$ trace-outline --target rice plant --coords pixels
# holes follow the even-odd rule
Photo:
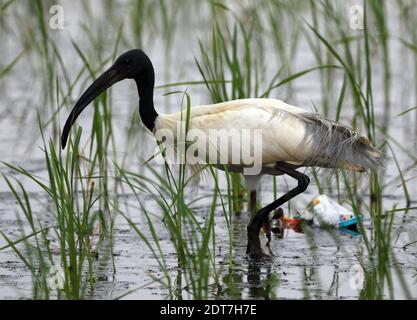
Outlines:
[[[193,199],[188,199],[186,192],[195,177],[187,173],[186,159],[187,147],[183,149],[178,147],[178,157],[182,160],[178,168],[172,168],[165,159],[163,175],[150,167],[152,177],[144,176],[130,171],[120,170],[123,183],[127,184],[136,198],[144,215],[148,229],[146,233],[129,218],[126,214],[119,210],[120,214],[126,219],[132,228],[144,242],[151,251],[164,275],[161,279],[155,279],[168,290],[170,298],[183,299],[186,295],[195,299],[204,299],[208,298],[211,284],[220,285],[216,262],[216,246],[214,220],[216,205],[217,192],[215,192],[210,209],[203,222],[195,213],[192,207]],[[155,216],[163,221],[164,226],[169,233],[172,245],[177,255],[177,273],[174,282],[172,278],[172,273],[168,266],[164,257],[164,249],[159,242]],[[186,108],[184,112],[184,126],[181,141],[177,141],[178,145],[187,145],[187,135],[191,102],[189,94],[185,94],[186,100]],[[151,212],[143,206],[140,193],[144,193],[152,198],[157,203],[157,207],[162,214]],[[160,144],[162,156],[165,152],[164,144]]]
[[[20,207],[24,217],[19,216],[22,235],[20,239],[14,240],[2,233],[8,245],[0,249],[12,248],[18,256],[31,272],[33,279],[33,294],[35,299],[48,299],[54,297],[69,299],[81,299],[86,293],[87,288],[94,291],[94,264],[96,260],[97,248],[94,237],[98,224],[98,215],[93,206],[99,197],[95,194],[94,182],[85,180],[78,156],[78,152],[81,130],[79,130],[64,159],[60,151],[56,150],[52,141],[44,142],[44,151],[45,161],[48,171],[48,178],[44,179],[33,174],[23,168],[5,163],[13,172],[27,179],[41,188],[45,194],[47,200],[44,205],[49,217],[42,217],[32,211],[31,201],[25,187],[18,179],[2,175]],[[50,275],[50,269],[55,266],[63,272],[62,284],[56,285],[51,284],[55,277],[62,277],[58,275]],[[24,222],[30,226],[28,234],[23,227]],[[48,218],[47,223],[43,220]]]
[[[413,227],[416,220],[415,190],[417,107],[417,13],[414,0],[387,1],[367,0],[357,2],[336,0],[310,1],[266,0],[252,1],[169,1],[115,0],[93,5],[87,2],[61,3],[65,11],[65,30],[52,30],[49,25],[51,1],[23,1],[5,0],[0,5],[0,40],[4,57],[0,63],[2,137],[0,141],[2,166],[0,222],[0,278],[8,280],[8,261],[17,258],[31,279],[30,297],[36,299],[86,299],[99,297],[128,298],[139,291],[146,295],[172,299],[285,298],[289,291],[301,298],[320,299],[346,297],[357,299],[416,298],[413,263],[417,232]],[[385,168],[365,175],[311,169],[314,182],[307,197],[294,199],[288,209],[291,214],[311,194],[328,194],[353,211],[358,220],[358,243],[337,233],[305,228],[303,236],[287,230],[283,239],[274,238],[272,244],[277,254],[269,263],[259,264],[245,260],[244,253],[246,217],[232,214],[242,212],[247,198],[241,175],[207,166],[205,178],[200,181],[198,197],[191,193],[197,188],[187,165],[157,164],[148,153],[153,142],[140,123],[136,96],[108,91],[95,101],[82,138],[79,124],[72,134],[69,147],[64,153],[59,143],[62,122],[81,91],[109,65],[121,51],[137,47],[147,51],[158,64],[155,103],[162,112],[182,109],[187,124],[192,101],[217,103],[235,99],[272,97],[322,113],[326,118],[343,123],[364,134],[371,143],[384,151]],[[148,270],[134,259],[129,260],[130,268],[137,270],[137,279],[120,280],[126,273],[126,261],[120,258],[124,249],[123,234],[128,234],[157,266],[157,270]],[[364,275],[359,290],[346,290],[343,281],[351,262],[357,264]],[[274,178],[262,181],[266,198],[276,197],[287,185]],[[352,5],[363,9],[362,21],[364,28],[351,28]],[[99,268],[116,280],[100,280]],[[116,289],[96,292],[103,283]],[[167,89],[179,90],[164,96],[158,94]],[[338,257],[337,262],[329,259],[329,250]],[[12,298],[21,297],[11,289],[7,292]],[[355,252],[347,250],[354,243]]]

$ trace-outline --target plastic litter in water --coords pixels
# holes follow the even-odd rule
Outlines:
[[[312,213],[313,217],[313,224],[319,227],[323,227],[346,228],[356,224],[357,220],[355,214],[338,203],[334,200],[327,196],[322,194],[314,198],[311,202],[306,208]]]
[[[299,211],[295,217],[284,216],[281,210],[279,214],[275,214],[271,221],[272,231],[278,230],[279,228],[284,229],[291,229],[297,232],[302,232],[302,226],[304,222],[321,228],[338,228],[341,230],[353,230],[357,235],[357,218],[354,213],[344,207],[337,202],[326,195],[322,194],[312,199],[312,200],[303,211]]]
[[[298,217],[304,220],[311,221],[313,225],[323,228],[337,228],[342,229],[351,228],[356,229],[357,221],[357,216],[351,211],[347,209],[331,198],[326,195],[322,194],[312,199],[312,200],[304,211],[298,213]]]

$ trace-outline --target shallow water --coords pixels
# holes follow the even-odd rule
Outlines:
[[[306,235],[287,230],[283,239],[274,237],[271,245],[274,256],[270,261],[257,263],[248,261],[245,256],[247,212],[233,218],[233,268],[230,274],[228,263],[228,233],[223,213],[217,209],[215,218],[217,264],[221,271],[222,287],[217,287],[213,284],[210,291],[210,298],[237,298],[250,299],[295,298],[356,299],[361,289],[363,274],[354,272],[358,266],[357,253],[365,250],[362,238],[312,228]],[[6,78],[1,78],[0,99],[0,160],[18,165],[44,178],[46,174],[36,118],[36,108],[41,109],[44,96],[41,83],[45,76],[36,72],[38,63],[27,58],[21,61]],[[116,268],[115,273],[109,264],[97,264],[97,281],[95,291],[87,294],[88,299],[112,299],[120,297],[132,299],[163,299],[168,297],[167,290],[157,283],[152,283],[149,275],[160,276],[162,272],[152,254],[131,229],[125,220],[118,215],[115,226],[113,257]],[[200,80],[193,58],[198,52],[196,39],[209,36],[205,27],[207,16],[199,12],[200,17],[179,24],[168,60],[164,53],[163,38],[148,33],[145,43],[150,42],[146,50],[152,58],[156,71],[157,84],[180,81]],[[151,136],[138,129],[139,138],[135,142],[140,148],[126,145],[126,131],[131,115],[137,108],[136,91],[132,83],[125,82],[114,87],[112,96],[115,140],[120,147],[117,154],[120,158],[127,154],[127,168],[139,171],[142,159],[148,159],[154,147]],[[400,270],[413,298],[417,298],[416,270],[417,246],[412,244],[404,250],[403,246],[417,239],[416,210],[409,212],[404,222],[402,212],[395,217],[392,242],[395,259],[392,268],[394,298],[408,297],[403,290],[396,270]],[[70,39],[74,39],[93,56],[86,33],[79,26],[87,20],[81,1],[73,1],[71,5],[62,3],[67,17],[65,29],[51,34],[74,76],[82,66],[82,61],[71,46]],[[392,65],[392,116],[412,107],[416,100],[413,86],[415,81],[407,66],[413,58],[410,52],[403,49],[397,41],[390,41]],[[11,249],[0,250],[0,299],[28,298],[32,297],[30,273]],[[389,134],[401,143],[392,146],[403,168],[413,165],[413,160],[405,153],[404,149],[415,155],[416,137],[413,129],[416,125],[412,113],[407,117],[392,118]],[[321,104],[320,78],[316,72],[296,80],[286,102],[310,109]],[[0,230],[14,239],[19,239],[20,229],[16,217],[19,209],[5,182],[0,179]],[[384,193],[384,208],[405,207],[405,200],[395,164],[389,156],[386,165],[385,182],[389,184]],[[13,17],[14,9],[6,18],[13,31],[0,34],[2,58],[9,62],[21,46],[17,35],[27,27]],[[174,278],[177,270],[177,257],[163,223],[156,218],[155,222],[168,265]],[[115,29],[105,24],[104,9],[96,3],[90,7],[100,9],[93,12],[94,20],[88,22],[106,35],[104,44],[110,47],[115,36]],[[158,110],[169,112],[179,110],[182,96],[162,96],[171,89],[156,90],[155,100]],[[293,70],[302,70],[317,64],[304,39],[293,61]],[[47,222],[48,216],[44,205],[45,199],[39,188],[23,180],[29,191],[37,216]],[[290,209],[285,208],[285,212],[294,213],[305,206],[318,192],[313,182],[307,192],[293,200]],[[376,122],[381,123],[384,114],[380,70],[376,70],[375,89]],[[189,87],[193,104],[210,103],[205,87]],[[406,174],[412,207],[416,205],[417,188],[412,179],[417,176],[416,164]],[[118,22],[129,14],[129,7],[126,1],[117,1],[121,4],[107,19]],[[87,140],[91,124],[92,110],[86,110],[78,122],[83,128],[83,143]],[[189,190],[193,194],[212,196],[214,183],[208,178],[201,183],[198,190]],[[271,179],[263,178],[262,202],[267,203],[273,199]],[[203,200],[195,204],[195,214],[203,220],[210,208],[210,200]],[[146,230],[146,223],[140,210],[131,209],[129,213],[134,222]],[[151,200],[143,196],[143,205],[160,217],[162,214]],[[401,34],[398,19],[389,19],[391,33]],[[126,191],[123,196],[125,203],[135,205],[136,198]],[[279,190],[287,189],[293,182],[279,178]],[[346,107],[340,121],[349,123],[351,115]],[[82,88],[77,84],[71,99],[76,99]],[[371,227],[369,217],[365,216],[364,222],[369,234]],[[61,124],[69,111],[65,109],[60,112]],[[273,97],[280,98],[287,92],[274,92]],[[1,172],[10,174],[10,170],[0,164]],[[184,288],[182,294],[184,298],[193,298]],[[339,89],[342,79],[337,78],[335,87]],[[300,17],[308,18],[308,13],[300,11]],[[274,73],[275,66],[272,62],[269,72]],[[33,25],[33,18],[28,18],[27,25]],[[0,238],[0,248],[7,243]],[[132,47],[128,40],[123,46]],[[99,261],[105,253],[99,253]],[[127,39],[132,37],[127,30]],[[47,134],[53,136],[49,128]],[[327,190],[333,194],[336,190]],[[189,9],[196,14],[196,9]]]
[[[275,235],[270,246],[274,255],[269,261],[251,262],[245,257],[246,231],[247,218],[246,214],[234,217],[233,226],[234,249],[233,270],[230,274],[228,268],[227,228],[221,213],[216,216],[216,235],[217,239],[216,257],[222,283],[220,288],[212,284],[211,297],[241,299],[272,299],[276,298],[291,299],[303,299],[307,297],[319,299],[355,299],[362,286],[363,275],[356,256],[364,250],[362,237],[343,233],[336,230],[329,231],[316,228],[307,229],[308,235],[287,230],[282,240]],[[114,244],[113,255],[116,268],[115,274],[110,264],[102,266],[98,263],[95,270],[97,281],[95,291],[86,296],[92,299],[112,299],[122,297],[128,299],[164,299],[168,297],[166,289],[150,280],[149,274],[161,278],[162,272],[152,254],[131,229],[124,219],[119,218],[114,231]],[[0,295],[4,299],[31,297],[31,279],[24,265],[10,249],[2,252],[0,264],[1,276]],[[405,244],[415,241],[417,232],[414,220],[403,224],[398,221],[394,230],[393,253],[396,259],[395,263],[399,268],[414,297],[417,251],[415,246],[403,248]],[[20,232],[13,214],[15,205],[13,200],[3,195],[1,217],[1,229],[9,235],[18,237]],[[156,223],[159,238],[167,263],[175,274],[177,259],[168,234],[162,223]],[[393,278],[395,298],[407,298],[399,283],[395,268],[393,268]],[[131,217],[141,230],[146,230],[146,222],[141,220],[138,212],[134,212]],[[202,218],[209,209],[204,207],[194,211]],[[183,290],[183,298],[192,297],[190,292]],[[369,221],[365,220],[365,225],[369,231]],[[263,235],[261,239],[264,244],[266,239]]]

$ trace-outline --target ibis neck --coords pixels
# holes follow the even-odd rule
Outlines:
[[[158,114],[154,107],[153,95],[154,87],[154,71],[152,65],[150,65],[140,78],[135,78],[135,83],[136,81],[139,97],[139,113],[142,121],[145,126],[152,132],[153,132],[155,125],[155,121]]]

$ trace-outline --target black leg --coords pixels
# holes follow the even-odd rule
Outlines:
[[[261,246],[260,242],[259,235],[262,225],[269,217],[269,213],[285,203],[294,197],[306,190],[309,184],[310,180],[307,176],[297,171],[282,164],[276,164],[275,169],[282,173],[286,174],[290,176],[298,181],[298,185],[282,196],[268,205],[259,210],[256,214],[252,219],[247,228],[248,236],[247,254],[252,258],[258,258],[264,255]]]
[[[272,249],[271,251],[270,244],[272,237],[270,222],[268,218],[266,222],[264,222],[264,226],[266,234],[267,241],[266,246],[268,249],[268,254],[272,256],[273,256]]]

